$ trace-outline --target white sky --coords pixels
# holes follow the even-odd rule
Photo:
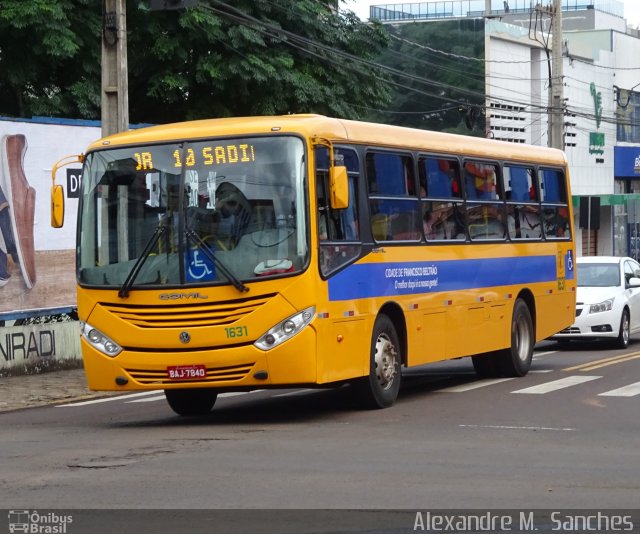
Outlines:
[[[369,6],[390,3],[399,3],[403,1],[412,2],[417,2],[421,0],[346,0],[343,4],[343,7],[353,11],[363,20],[367,20],[369,16]],[[624,5],[624,14],[628,24],[634,27],[640,27],[640,0],[620,0]],[[428,0],[422,0],[423,1],[430,1]]]

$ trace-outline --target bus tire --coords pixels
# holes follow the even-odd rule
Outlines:
[[[195,389],[168,389],[164,391],[166,399],[169,405],[176,414],[184,416],[190,416],[205,415],[211,411],[217,399],[217,394],[214,390],[206,388],[199,388]]]
[[[517,299],[514,306],[511,324],[511,347],[497,352],[498,363],[501,369],[501,375],[505,377],[521,377],[527,374],[531,365],[533,354],[533,348],[535,344],[535,336],[533,324],[530,311],[526,303],[521,299]]]
[[[387,315],[381,314],[377,318],[374,324],[370,350],[370,371],[368,376],[360,378],[353,384],[358,402],[365,408],[379,409],[392,406],[397,398],[402,380],[401,369],[401,351],[399,339],[394,325]]]

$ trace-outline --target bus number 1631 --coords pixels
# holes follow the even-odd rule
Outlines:
[[[225,328],[226,337],[229,338],[245,337],[248,336],[248,330],[246,326],[239,326],[237,327],[231,327]]]

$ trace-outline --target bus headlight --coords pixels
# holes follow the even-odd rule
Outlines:
[[[82,337],[92,346],[104,354],[110,357],[115,357],[123,350],[119,345],[86,322],[80,322]]]
[[[312,306],[284,320],[269,330],[254,343],[256,347],[264,351],[270,350],[275,347],[294,336],[312,321],[315,316],[315,306]]]

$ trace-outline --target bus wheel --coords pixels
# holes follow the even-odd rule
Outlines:
[[[210,389],[200,388],[198,389],[171,389],[165,390],[165,394],[168,404],[177,415],[187,416],[204,415],[210,412],[216,401],[217,397],[217,393]]]
[[[518,377],[525,376],[530,368],[533,355],[533,349],[535,342],[535,337],[532,318],[528,307],[522,299],[517,299],[514,306],[511,327],[511,347],[500,351],[496,353],[501,370],[502,376],[509,377]]]
[[[399,339],[395,328],[391,320],[385,315],[379,315],[374,324],[370,353],[370,371],[368,376],[357,380],[353,385],[359,402],[366,408],[383,408],[390,407],[396,400],[399,392],[401,381],[401,355]]]

